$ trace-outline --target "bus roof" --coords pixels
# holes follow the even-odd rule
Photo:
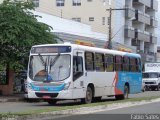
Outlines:
[[[95,52],[100,53],[104,53],[116,55],[119,55],[132,57],[136,57],[140,58],[141,56],[140,55],[135,53],[131,53],[120,51],[107,49],[94,47],[87,46],[75,44],[67,43],[63,43],[65,44],[49,44],[35,45],[31,47],[36,47],[51,46],[70,46],[73,48],[71,49],[83,50],[93,52],[97,51]]]

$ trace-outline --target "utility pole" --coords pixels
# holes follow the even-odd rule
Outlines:
[[[110,9],[106,9],[106,11],[109,11],[109,17],[108,21],[109,19],[108,25],[109,23],[109,27],[107,28],[109,28],[109,32],[108,36],[109,38],[108,43],[108,47],[106,48],[111,49],[112,49],[112,41],[111,43],[112,37],[112,11],[115,10],[113,11],[118,10],[126,10],[126,8],[116,9],[108,8]]]

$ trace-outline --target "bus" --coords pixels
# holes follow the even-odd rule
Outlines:
[[[82,103],[90,103],[93,101],[99,101],[104,96],[115,96],[116,99],[123,99],[128,98],[128,94],[132,94],[141,92],[142,82],[141,57],[139,54],[130,53],[119,51],[106,49],[87,46],[75,44],[67,43],[61,44],[54,44],[36,45],[31,48],[29,59],[27,78],[27,84],[26,93],[25,97],[29,99],[42,99],[50,104],[54,104],[60,100],[75,100],[80,99]]]

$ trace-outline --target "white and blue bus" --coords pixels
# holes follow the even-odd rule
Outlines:
[[[70,99],[74,100],[79,99],[84,103],[90,103],[95,100],[100,100],[104,96],[115,96],[116,99],[123,99],[128,97],[128,94],[132,94],[141,92],[142,81],[141,60],[141,56],[137,54],[99,48],[79,45],[75,44],[63,43],[65,44],[54,44],[36,45],[31,48],[29,62],[28,66],[27,85],[27,90],[26,97],[29,99],[43,99],[50,104],[55,104],[59,100],[65,100]]]

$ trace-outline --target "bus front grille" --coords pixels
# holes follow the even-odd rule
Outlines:
[[[58,93],[39,93],[37,92],[35,93],[37,97],[38,97],[51,96],[49,97],[53,98],[58,96]]]

